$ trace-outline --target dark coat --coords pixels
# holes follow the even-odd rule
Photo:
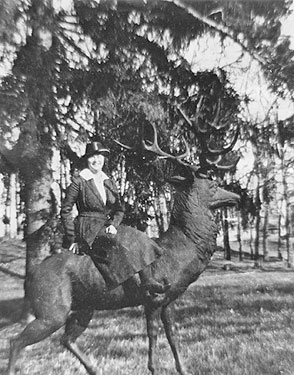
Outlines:
[[[104,185],[106,193],[106,204],[104,204],[93,179],[87,180],[80,176],[74,178],[67,191],[66,197],[62,203],[61,210],[61,217],[64,225],[65,235],[63,246],[68,247],[74,242],[85,241],[91,246],[97,234],[105,227],[112,224],[117,228],[123,219],[124,211],[116,185],[111,179],[104,180]],[[72,211],[75,203],[77,207],[78,215],[74,222]]]
[[[97,256],[105,251],[109,260],[109,268],[113,275],[113,279],[116,285],[120,284],[141,270],[155,261],[161,254],[161,250],[157,244],[144,233],[130,227],[124,226],[119,226],[124,216],[124,211],[116,185],[111,179],[104,180],[104,185],[106,193],[106,204],[104,204],[93,179],[86,180],[81,175],[74,178],[68,189],[66,197],[62,203],[61,214],[65,232],[65,237],[63,243],[63,247],[68,247],[74,242],[82,243],[86,241],[93,256],[93,251],[97,251]],[[114,225],[118,230],[117,235],[113,237],[110,236],[111,241],[108,241],[105,231],[105,227],[109,225]],[[77,218],[73,220],[72,212],[74,204],[77,204],[78,214]],[[92,245],[96,238],[97,246]]]

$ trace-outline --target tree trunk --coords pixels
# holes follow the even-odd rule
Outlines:
[[[5,201],[5,214],[3,220],[3,221],[5,225],[5,238],[7,235],[7,237],[9,236],[10,220],[10,183],[8,187],[7,185]]]
[[[155,215],[156,223],[158,229],[158,233],[159,235],[164,232],[164,226],[163,217],[162,213],[160,209],[160,204],[159,197],[156,197],[155,201],[154,202],[154,211]]]
[[[237,227],[237,239],[239,250],[239,260],[241,261],[243,260],[242,245],[241,228],[241,222],[240,211],[237,211],[237,220],[238,218]]]
[[[45,245],[35,235],[48,219],[51,212],[51,185],[52,181],[51,174],[47,169],[40,178],[34,181],[27,182],[26,187],[26,199],[27,221],[27,248],[26,271],[28,276],[32,271],[36,264],[39,264],[44,257],[48,255],[48,251],[42,247]]]
[[[293,266],[293,261],[290,246],[290,225],[289,204],[288,192],[287,177],[287,169],[285,165],[284,154],[285,153],[282,153],[281,160],[282,182],[283,195],[283,199],[285,207],[284,211],[285,223],[285,229],[286,233],[285,235],[286,243],[287,265],[289,268]]]
[[[39,176],[34,173],[30,176],[26,175],[25,188],[26,228],[26,273],[24,285],[25,293],[25,297],[22,315],[22,318],[26,318],[29,312],[29,308],[28,295],[30,286],[30,282],[35,268],[44,258],[50,254],[50,249],[49,242],[50,234],[44,235],[45,222],[50,218],[52,209],[51,194],[52,175],[51,171],[48,167],[49,163],[44,163]]]
[[[9,237],[12,239],[17,237],[17,191],[16,184],[17,182],[16,177],[16,173],[11,173],[10,176],[10,185],[9,192],[10,196],[9,203],[10,203],[9,210]]]
[[[267,261],[269,260],[269,254],[267,246],[268,230],[268,223],[269,209],[269,205],[267,204],[265,204],[264,209],[264,213],[263,232],[263,236],[262,240],[263,248],[263,252],[264,260]]]
[[[161,218],[162,226],[162,230],[163,232],[167,230],[168,226],[168,214],[166,198],[164,194],[162,193],[160,193],[159,198],[159,206]]]
[[[254,222],[250,223],[250,238],[249,242],[250,254],[250,259],[253,260],[254,260],[254,255],[253,240],[253,223]]]
[[[292,255],[290,245],[290,229],[289,210],[289,206],[288,195],[286,179],[283,176],[283,187],[284,193],[283,193],[285,204],[285,227],[286,235],[285,233],[286,247],[287,261],[287,265],[289,268],[292,267],[293,263]]]
[[[2,214],[1,213],[0,220],[0,238],[5,236],[5,228],[6,226],[3,220],[4,220],[5,206],[5,200],[6,190],[3,179],[4,176],[0,173],[0,210]]]
[[[256,211],[255,224],[255,232],[254,251],[254,263],[255,267],[259,267],[260,266],[259,261],[259,241],[260,235],[259,237],[260,225],[260,209],[261,201],[260,203],[259,181],[258,181],[256,189],[255,202]]]
[[[260,220],[260,212],[258,212],[256,216],[255,225],[255,232],[254,249],[254,255],[255,267],[259,267],[260,263],[259,262],[259,238]]]
[[[226,260],[231,260],[231,251],[229,237],[229,232],[228,213],[227,208],[223,208],[222,212],[223,212],[222,218],[223,218],[222,222],[223,230],[223,236],[224,252],[224,256]]]
[[[281,214],[279,214],[278,221],[278,240],[277,245],[278,259],[280,260],[284,259],[283,258],[281,250],[281,244],[282,246],[281,239]]]

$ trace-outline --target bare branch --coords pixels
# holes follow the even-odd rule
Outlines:
[[[177,106],[177,108],[180,113],[189,126],[189,127],[193,128],[193,125],[191,121],[185,113],[180,107],[181,106]]]
[[[91,58],[91,57],[86,54],[81,48],[79,48],[73,40],[62,33],[59,33],[60,37],[66,41],[76,52],[84,57],[88,60],[92,59]]]

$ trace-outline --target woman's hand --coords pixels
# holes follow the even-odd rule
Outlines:
[[[75,254],[79,254],[79,248],[78,243],[72,243],[70,247],[69,246],[69,251],[71,251]]]
[[[117,230],[113,225],[109,225],[111,226],[106,227],[105,232],[108,234],[116,235],[117,234]]]

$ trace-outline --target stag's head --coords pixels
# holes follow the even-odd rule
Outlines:
[[[217,228],[212,211],[217,208],[238,204],[239,196],[223,189],[219,188],[217,182],[208,177],[201,168],[196,167],[183,160],[189,156],[188,146],[185,141],[186,151],[181,156],[174,156],[164,152],[158,145],[156,128],[153,125],[154,131],[154,139],[153,143],[142,140],[143,150],[157,156],[153,161],[154,173],[153,175],[163,181],[170,183],[176,190],[170,221],[170,228],[178,228],[196,245],[200,252],[212,254],[215,249],[215,242],[217,234]]]
[[[196,245],[197,249],[205,256],[206,252],[212,254],[215,249],[217,229],[212,211],[217,208],[234,205],[238,203],[239,199],[238,195],[220,188],[215,180],[208,176],[207,169],[216,169],[229,170],[237,164],[235,159],[231,165],[225,165],[221,162],[222,157],[233,148],[234,144],[227,146],[224,151],[213,150],[209,147],[204,147],[204,155],[201,156],[199,166],[193,165],[186,161],[190,154],[187,142],[184,140],[186,151],[181,155],[175,156],[165,152],[159,147],[156,127],[152,124],[154,132],[154,138],[152,142],[146,140],[142,137],[141,145],[130,148],[118,142],[122,146],[142,154],[142,149],[153,156],[153,167],[154,171],[153,176],[161,181],[170,183],[175,189],[173,208],[171,214],[169,230],[173,231],[176,227]],[[233,142],[236,143],[236,136]]]
[[[176,190],[173,207],[171,214],[170,225],[181,229],[185,234],[189,238],[197,245],[198,249],[205,249],[211,254],[215,248],[215,241],[217,234],[217,228],[212,211],[217,208],[235,205],[238,203],[240,197],[236,194],[218,187],[218,183],[210,178],[204,171],[203,167],[196,167],[188,163],[184,160],[189,155],[188,146],[185,141],[186,150],[181,156],[175,156],[168,154],[161,150],[158,144],[156,128],[153,125],[154,131],[154,142],[147,144],[143,139],[142,144],[145,150],[157,156],[154,165],[155,171],[154,175],[163,176],[165,181],[170,183]],[[226,167],[230,169],[232,165]],[[215,159],[217,163],[220,160]]]
[[[230,144],[220,147],[211,147],[212,136],[218,134],[224,134],[226,129],[230,123],[229,117],[225,114],[220,98],[217,102],[210,116],[206,116],[207,108],[207,97],[203,95],[199,95],[195,113],[191,119],[179,106],[178,109],[184,120],[188,129],[194,136],[198,140],[201,152],[199,154],[199,165],[195,166],[190,164],[186,161],[189,156],[189,147],[185,139],[183,139],[186,150],[181,156],[174,156],[165,152],[159,147],[158,142],[157,130],[152,123],[154,138],[152,142],[146,141],[142,135],[141,146],[135,147],[142,155],[142,149],[148,153],[156,156],[154,160],[154,171],[153,175],[159,180],[168,182],[174,186],[176,190],[174,212],[172,214],[180,215],[180,211],[194,211],[200,208],[205,211],[209,211],[221,207],[234,205],[239,201],[239,196],[231,192],[225,190],[218,187],[218,184],[209,177],[207,172],[212,170],[223,171],[228,171],[235,167],[238,161],[237,157],[233,156],[231,152],[238,138],[239,132],[238,127]],[[228,155],[232,156],[230,163],[224,162]],[[223,142],[217,142],[218,145]]]
[[[201,206],[206,207],[211,210],[227,206],[233,206],[237,204],[240,198],[237,194],[225,190],[219,187],[217,182],[202,174],[194,171],[193,174],[193,179],[191,184],[189,188],[189,181],[186,185],[183,181],[184,186],[181,189],[181,190],[185,189],[190,192],[192,196],[197,197],[198,203]]]

